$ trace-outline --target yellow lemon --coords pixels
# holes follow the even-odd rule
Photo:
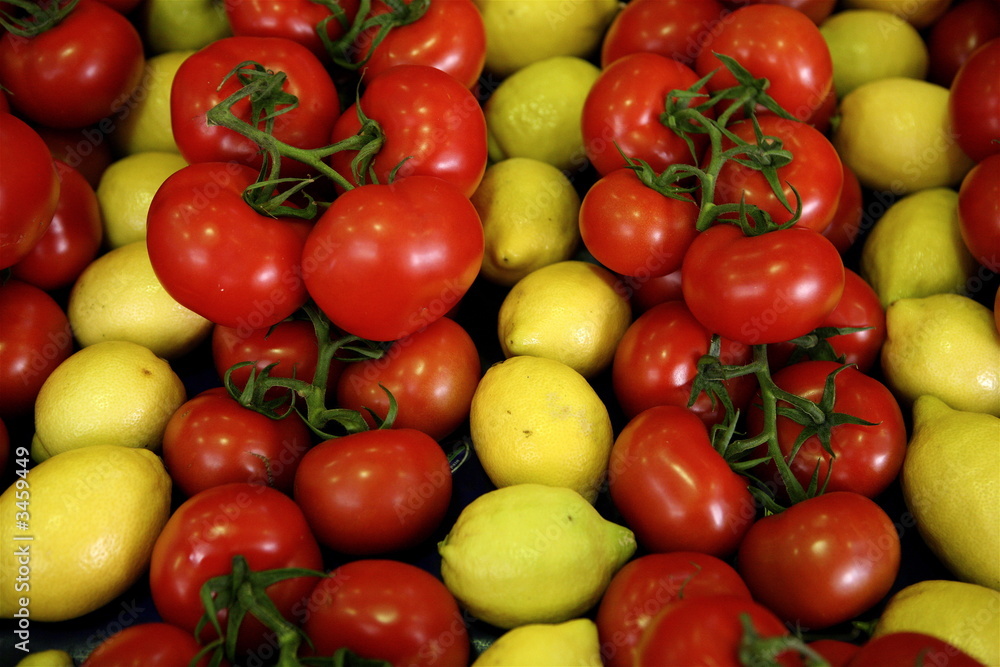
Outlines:
[[[154,194],[168,177],[188,164],[179,154],[160,151],[135,153],[119,159],[109,165],[102,174],[96,192],[104,224],[106,244],[113,249],[146,238],[146,223],[149,206]]]
[[[83,347],[107,340],[127,340],[149,348],[155,355],[172,360],[187,353],[208,337],[213,323],[182,305],[167,293],[154,272],[145,241],[139,240],[111,250],[90,263],[77,279],[70,293],[67,308],[67,316],[77,341]]]
[[[51,649],[42,651],[31,653],[18,662],[16,667],[74,667],[75,664],[71,655],[65,651],[57,649]]]
[[[599,67],[585,60],[570,56],[557,56],[534,62],[502,81],[483,106],[489,132],[499,158],[528,157],[548,163],[562,170],[587,166],[580,119],[587,94],[600,73]]]
[[[111,135],[119,154],[128,155],[144,152],[156,151],[180,153],[172,132],[170,105],[170,94],[173,80],[179,67],[194,51],[184,50],[158,54],[147,59],[142,80],[124,109],[118,112],[121,120]]]
[[[864,240],[860,268],[861,276],[874,288],[884,308],[901,298],[920,297],[949,292],[956,293],[963,291],[969,278],[976,272],[977,264],[962,239],[958,216],[958,194],[950,188],[931,188],[911,194],[891,204]]]
[[[462,510],[448,534],[438,545],[443,581],[463,607],[479,619],[507,630],[532,623],[560,623],[579,617],[597,603],[613,576],[635,552],[636,544],[632,530],[606,519],[581,495],[570,489],[539,484],[519,484],[491,491],[476,498]]]
[[[498,638],[472,663],[472,667],[601,667],[602,663],[598,633],[596,624],[588,618],[578,618],[572,620],[554,624],[536,623],[520,626],[506,632]]]
[[[833,64],[834,84],[838,98],[842,98],[861,84],[881,78],[898,77],[925,79],[929,63],[929,49],[920,34],[914,26],[892,12],[876,9],[866,10],[848,10],[834,13],[820,25],[820,31],[829,48]]]
[[[873,637],[898,632],[918,632],[933,636],[947,642],[988,666],[1000,665],[1000,592],[976,584],[947,580],[924,580],[901,589],[888,600],[874,630]]]
[[[970,298],[954,294],[940,294],[921,298],[901,299],[889,307],[886,314],[886,339],[881,352],[881,366],[888,384],[905,405],[925,394],[935,396],[954,409],[1000,416],[1000,336],[995,325],[993,312]]]
[[[954,410],[933,396],[925,395],[915,400],[913,412],[913,432],[907,450],[901,475],[901,485],[905,501],[925,542],[944,564],[961,580],[1000,590],[1000,453],[1000,419],[991,415]]]
[[[43,455],[54,456],[67,451],[107,444],[130,448],[158,449],[169,418],[186,399],[185,387],[168,362],[154,355],[148,348],[129,341],[105,341],[80,349],[57,366],[42,385],[35,403],[35,444]]]
[[[593,503],[606,476],[613,440],[610,416],[600,397],[584,377],[562,362],[542,357],[516,356],[495,364],[486,370],[473,395],[470,410],[470,432],[474,450],[489,478],[498,488],[528,482],[571,488]]]
[[[949,89],[933,83],[904,77],[891,77],[874,80],[859,86],[845,96],[840,102],[840,119],[832,135],[832,140],[842,159],[855,173],[862,185],[872,189],[902,195],[928,188],[957,185],[974,164],[956,143],[948,106]]]
[[[471,200],[479,214],[484,228],[485,250],[481,270],[483,277],[496,284],[510,286],[532,271],[546,265],[569,259],[578,247],[580,238],[578,217],[581,199],[573,185],[563,172],[548,163],[530,158],[512,158],[490,165]]]
[[[171,482],[160,458],[149,450],[97,445],[59,454],[33,467],[22,481],[14,482],[0,497],[0,540],[7,564],[0,571],[0,617],[13,618],[26,607],[33,621],[60,621],[76,618],[102,607],[127,590],[147,569],[154,543],[170,514]]]
[[[530,273],[515,284],[503,300],[498,313],[498,335],[504,356],[534,355],[554,359],[569,366],[588,379],[611,365],[618,344],[631,322],[630,300],[625,289],[616,275],[604,267],[585,261],[567,260],[547,265]]]
[[[933,23],[947,11],[953,0],[842,0],[842,10],[849,9],[875,9],[890,12],[904,19],[918,29],[927,27]]]
[[[496,75],[507,76],[537,61],[556,56],[586,57],[594,53],[601,44],[605,31],[619,9],[618,0],[474,0],[482,16],[486,33],[486,53],[485,68]]]

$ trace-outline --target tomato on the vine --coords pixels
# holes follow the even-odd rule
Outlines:
[[[192,633],[172,624],[160,622],[147,622],[127,627],[104,640],[92,651],[82,663],[81,667],[172,667],[188,666],[203,648]],[[209,667],[210,656],[205,655],[196,663],[195,667]],[[222,660],[222,666],[228,665],[228,661]]]
[[[325,29],[330,39],[335,40],[343,35],[346,30],[330,8],[319,2],[304,0],[225,0],[224,7],[232,33],[236,36],[269,37],[285,38],[299,43],[307,48],[323,62],[327,62],[329,58],[326,48],[319,34],[319,24],[330,17]],[[336,0],[346,20],[353,21],[358,10],[359,0]]]
[[[717,29],[726,12],[724,4],[718,0],[632,0],[621,8],[606,31],[602,43],[600,57],[602,69],[623,56],[638,52],[652,52],[692,66],[704,45],[710,42],[712,33]]]
[[[884,667],[888,665],[929,665],[942,664],[951,667],[985,667],[985,665],[962,650],[941,638],[921,632],[899,631],[874,637],[861,645],[848,663],[846,667]]]

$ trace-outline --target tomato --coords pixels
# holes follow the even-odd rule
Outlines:
[[[292,40],[279,37],[227,37],[211,43],[185,59],[174,75],[170,96],[170,112],[173,134],[180,153],[190,163],[233,161],[259,169],[262,161],[259,146],[252,140],[224,127],[206,123],[206,113],[238,90],[240,85],[235,76],[225,79],[232,70],[246,61],[256,61],[270,70],[283,72],[288,76],[282,90],[298,98],[298,107],[275,118],[273,137],[298,148],[309,149],[326,146],[333,123],[340,109],[336,87],[321,61],[306,47]],[[303,176],[312,169],[300,162],[284,158],[281,163],[283,176]],[[250,101],[244,98],[232,107],[232,113],[245,122],[250,122]]]
[[[156,192],[149,206],[146,240],[153,269],[164,288],[176,301],[217,324],[246,329],[265,328],[286,318],[305,302],[307,295],[301,276],[302,250],[309,227],[307,223],[257,214],[242,198],[243,190],[257,179],[257,172],[249,167],[235,163],[204,162],[187,166],[170,175]]]
[[[55,164],[60,178],[59,200],[53,216],[45,232],[32,248],[12,269],[13,276],[47,290],[53,290],[71,285],[93,259],[98,255],[103,237],[103,225],[100,207],[95,191],[80,172],[57,160]]]
[[[909,667],[915,665],[946,665],[950,667],[985,667],[982,663],[946,641],[934,636],[916,632],[894,632],[871,639],[861,646],[852,659],[846,663],[847,667]]]
[[[949,91],[949,106],[956,142],[966,154],[976,162],[980,162],[989,155],[1000,152],[1000,86],[996,82],[996,73],[1000,68],[1000,36],[983,44],[970,54],[956,74]]]
[[[383,554],[413,547],[428,539],[441,523],[450,503],[452,491],[452,478],[447,456],[435,440],[421,430],[392,428],[359,432],[318,444],[304,456],[294,481],[294,496],[320,543],[342,553],[357,555]]]
[[[369,80],[359,100],[341,114],[333,128],[331,142],[337,142],[357,134],[361,128],[357,106],[369,118],[379,123],[386,137],[370,165],[379,184],[389,183],[391,173],[398,167],[395,178],[399,180],[417,175],[438,177],[451,183],[467,198],[474,193],[484,175],[487,159],[487,138],[485,117],[477,99],[461,81],[441,70],[427,65],[398,65]],[[358,183],[352,174],[351,161],[358,154],[354,149],[335,152],[330,159],[331,166],[351,183]]]
[[[656,553],[643,555],[627,563],[613,576],[600,601],[595,618],[598,629],[602,657],[606,667],[629,667],[633,665],[634,649],[644,629],[659,612],[675,600],[717,595],[730,595],[750,599],[750,591],[732,566],[716,557],[699,552],[677,551],[669,553]]]
[[[0,328],[0,413],[5,418],[30,414],[41,386],[54,369],[74,351],[74,340],[65,311],[54,298],[40,288],[13,278],[0,286],[0,317],[4,324]]]
[[[803,13],[816,25],[820,25],[833,11],[836,5],[836,0],[745,0],[745,4],[767,4],[782,5],[794,9]]]
[[[388,411],[389,401],[385,391],[389,391],[397,403],[398,412],[393,423],[394,428],[412,428],[425,432],[436,440],[441,440],[456,430],[468,416],[473,395],[481,376],[481,362],[475,342],[462,326],[448,317],[442,317],[424,328],[394,342],[379,359],[351,363],[340,376],[336,390],[337,406],[361,412],[371,427],[375,425],[369,409],[384,419]]]
[[[750,344],[763,344],[786,341],[807,333],[819,326],[836,306],[842,295],[845,278],[843,262],[836,248],[818,232],[799,227],[764,233],[756,236],[745,236],[740,228],[729,224],[718,224],[699,234],[689,248],[682,265],[682,288],[685,302],[697,320],[710,331],[735,341]]]
[[[791,7],[769,4],[753,4],[740,7],[727,16],[708,48],[703,48],[693,67],[700,77],[718,69],[708,83],[710,91],[715,92],[735,85],[737,81],[714,54],[719,53],[733,57],[756,78],[766,78],[770,83],[767,92],[782,108],[800,120],[809,121],[826,100],[833,83],[833,65],[829,50],[816,24],[805,14]]]
[[[671,300],[683,300],[683,295],[681,289],[681,274],[680,269],[662,276],[649,278],[633,277],[624,277],[623,281],[627,286],[630,292],[633,311],[640,314],[663,302]]]
[[[860,646],[846,641],[834,639],[820,639],[809,642],[807,646],[821,656],[828,662],[830,667],[846,667],[855,654],[859,651]]]
[[[485,246],[483,228],[474,206],[455,186],[435,177],[413,175],[387,185],[364,185],[338,196],[316,224],[306,242],[301,261],[308,292],[335,326],[346,332],[369,340],[390,341],[404,337],[439,319],[460,301],[478,274]]]
[[[612,379],[614,395],[626,415],[631,418],[648,408],[657,405],[687,406],[698,369],[697,364],[700,358],[709,352],[712,334],[696,320],[683,301],[675,300],[655,305],[633,321],[619,342],[612,364]],[[726,389],[736,407],[741,409],[746,406],[756,389],[756,381],[751,374],[725,381]],[[724,406],[720,403],[714,405],[710,396],[701,392],[690,409],[708,425],[721,423],[726,415]],[[723,339],[719,355],[723,363],[729,365],[744,365],[752,361],[752,350],[746,345]]]
[[[148,622],[127,627],[106,639],[95,648],[82,663],[81,667],[187,667],[193,659],[203,648],[191,633],[174,625],[160,622]],[[205,656],[196,663],[196,667],[209,667],[209,657]],[[223,665],[228,665],[228,661],[223,660]]]
[[[717,177],[713,200],[717,204],[738,204],[742,200],[767,212],[775,223],[782,224],[791,219],[796,206],[795,192],[801,201],[801,214],[795,225],[821,232],[827,228],[839,204],[843,183],[843,167],[837,152],[830,140],[809,124],[781,118],[775,115],[762,115],[757,120],[763,135],[780,139],[784,148],[792,153],[793,158],[787,165],[777,168],[776,173],[783,195],[793,210],[785,208],[762,172],[730,159],[724,163]],[[745,120],[731,124],[728,129],[736,136],[751,144],[757,143],[753,121]],[[726,136],[722,142],[723,151],[732,148],[734,143]],[[711,156],[710,152],[704,157],[705,167]]]
[[[850,249],[861,233],[864,217],[862,189],[856,173],[845,163],[841,161],[843,176],[843,184],[836,208],[828,225],[822,232],[834,245],[842,255]]]
[[[685,252],[697,233],[696,224],[700,208],[688,194],[681,200],[665,196],[642,183],[632,169],[621,168],[605,175],[590,187],[583,198],[579,212],[579,227],[583,242],[589,252],[604,266],[622,275],[643,278],[658,277],[679,270]]]
[[[306,47],[323,62],[328,62],[329,56],[318,31],[318,25],[325,19],[334,15],[330,8],[312,0],[225,0],[224,7],[233,36],[272,37],[289,39]],[[359,0],[336,0],[348,21],[353,21],[358,9]],[[326,25],[327,34],[333,41],[345,34],[344,26],[334,17]]]
[[[16,164],[17,168],[4,169],[0,178],[0,269],[8,268],[27,255],[48,228],[59,202],[60,181],[48,147],[36,132],[22,120],[8,113],[1,113],[0,118],[0,161],[7,166]]]
[[[621,57],[635,52],[651,52],[680,61],[691,67],[704,45],[710,43],[712,33],[716,31],[725,14],[725,6],[717,0],[631,0],[618,12],[605,33],[601,47],[600,60],[602,69]]]
[[[947,88],[950,87],[958,70],[972,52],[981,45],[1000,36],[1000,6],[993,0],[964,0],[949,7],[945,13],[930,26],[926,40],[929,58],[928,80]]]
[[[290,497],[270,487],[246,483],[232,483],[210,488],[189,498],[178,507],[168,520],[153,546],[149,577],[153,602],[162,619],[192,633],[203,614],[200,592],[202,585],[211,578],[230,573],[234,555],[242,555],[253,572],[281,568],[303,568],[320,571],[323,567],[320,549],[301,511]],[[280,581],[265,589],[282,616],[292,622],[317,582],[316,577],[303,576]],[[260,621],[248,615],[242,623],[238,639],[241,652],[261,646],[269,632]],[[224,628],[227,612],[221,609],[218,617]],[[201,638],[205,639],[212,632],[210,623]]]
[[[469,661],[470,647],[468,632],[463,616],[453,596],[437,577],[414,565],[396,560],[366,559],[345,563],[318,582],[310,598],[303,627],[314,644],[314,654],[328,656],[343,646],[363,658],[380,659],[395,665],[415,665],[439,667],[466,667]]]
[[[958,207],[958,216],[961,235],[966,246],[979,263],[994,273],[1000,272],[1000,154],[995,153],[986,157],[969,171],[963,179],[959,190]]]
[[[586,155],[598,174],[603,175],[626,165],[624,156],[645,161],[657,173],[676,163],[691,163],[693,158],[686,142],[660,120],[669,93],[674,90],[691,88],[700,78],[690,67],[676,60],[653,53],[634,53],[615,60],[601,72],[585,99],[582,118],[582,131]],[[693,138],[698,159],[707,143],[707,134],[694,134]]]
[[[855,493],[839,491],[826,493],[800,502],[779,513],[760,518],[748,530],[737,553],[737,568],[756,600],[770,609],[786,622],[796,624],[804,630],[818,630],[852,619],[871,608],[888,593],[900,569],[900,540],[893,522],[881,507],[869,498]]]
[[[756,509],[745,479],[733,471],[712,446],[707,428],[698,416],[686,408],[672,405],[651,407],[630,420],[615,439],[608,468],[609,492],[615,506],[635,533],[637,542],[647,550],[655,552],[680,551],[697,551],[721,557],[733,553],[755,518]]]
[[[61,162],[78,171],[96,192],[104,171],[115,159],[111,141],[107,140],[104,133],[96,126],[89,126],[82,128],[59,129],[35,125],[35,130],[47,145],[54,159]]]

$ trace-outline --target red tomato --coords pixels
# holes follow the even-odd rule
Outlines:
[[[368,409],[385,418],[390,404],[385,390],[390,391],[399,409],[392,427],[422,430],[436,440],[441,440],[456,430],[468,416],[473,395],[481,376],[481,362],[475,342],[462,326],[448,317],[442,317],[424,328],[394,342],[380,359],[362,361],[348,365],[339,379],[336,390],[338,406],[360,412],[373,428],[375,424]]]
[[[704,48],[696,60],[694,68],[700,77],[718,69],[707,85],[714,92],[736,85],[736,80],[714,53],[720,53],[734,58],[756,78],[767,78],[770,83],[767,93],[785,110],[800,120],[809,121],[826,100],[833,83],[833,66],[829,50],[816,24],[804,13],[783,5],[755,4],[740,7],[727,16],[708,48]]]
[[[26,256],[47,230],[59,202],[60,180],[47,145],[35,131],[23,121],[7,112],[0,115],[0,162],[8,166],[17,164],[17,168],[5,168],[0,179],[0,269],[8,268]]]
[[[164,288],[176,301],[217,324],[246,329],[265,328],[286,318],[305,302],[307,295],[301,276],[302,251],[309,225],[303,222],[269,217],[257,213],[242,198],[243,190],[257,179],[257,173],[252,168],[235,163],[204,162],[184,167],[167,178],[154,195],[149,207],[146,240],[153,269]]]
[[[718,224],[699,234],[688,250],[682,266],[684,300],[697,320],[710,331],[732,340],[749,344],[763,344],[787,341],[810,332],[822,323],[841,299],[845,279],[843,263],[837,249],[817,231],[799,227],[770,232],[755,236],[745,236],[740,228],[729,224]]]
[[[318,444],[304,456],[294,481],[294,496],[320,543],[339,552],[355,555],[383,554],[413,547],[428,539],[441,523],[450,503],[452,488],[452,478],[448,460],[439,444],[427,434],[417,430],[392,428],[359,432]]]
[[[484,235],[478,213],[466,196],[454,186],[438,178],[413,175],[388,185],[366,185],[349,191],[335,199],[309,235],[301,258],[307,290],[334,325],[346,332],[371,340],[390,341],[404,337],[439,319],[460,301],[478,274],[484,250]]]
[[[949,667],[985,667],[985,665],[949,643],[934,636],[916,632],[896,632],[870,639],[856,652],[851,660],[846,663],[847,667],[910,667],[916,665],[945,665]]]
[[[48,293],[33,285],[16,280],[9,280],[0,286],[0,319],[4,323],[0,329],[0,415],[6,418],[30,414],[41,386],[54,369],[74,351],[74,341],[67,317],[62,307]]]
[[[303,626],[314,645],[315,654],[328,656],[343,646],[363,658],[386,660],[394,665],[416,665],[436,667],[467,667],[471,647],[464,618],[454,598],[441,581],[430,573],[411,564],[395,560],[367,559],[345,563],[318,582],[311,596]]]
[[[270,487],[246,483],[233,483],[210,488],[189,498],[174,511],[155,542],[150,565],[150,583],[153,603],[162,620],[193,633],[203,613],[200,592],[202,585],[211,578],[230,573],[234,555],[243,555],[254,572],[282,568],[303,568],[320,571],[323,567],[320,549],[301,511],[291,498]],[[265,590],[285,619],[293,622],[318,580],[314,577],[304,576],[277,582]],[[240,626],[239,650],[256,649],[264,643],[269,632],[259,620],[248,615]],[[224,628],[227,613],[223,609],[218,616]],[[213,633],[210,623],[202,636],[203,640]]]
[[[81,667],[187,667],[203,647],[190,632],[171,624],[159,622],[148,622],[128,627],[111,636],[99,644],[82,663]],[[209,667],[209,657],[205,656],[196,663],[196,667]],[[229,665],[224,659],[222,665]]]
[[[171,88],[170,105],[173,134],[181,155],[190,163],[234,161],[258,169],[263,161],[257,143],[227,128],[206,123],[206,113],[239,89],[240,85],[235,76],[225,79],[232,70],[246,61],[256,61],[270,70],[283,72],[288,76],[282,90],[298,98],[298,107],[277,117],[273,131],[274,137],[297,148],[310,149],[326,146],[336,117],[340,109],[336,87],[321,61],[306,47],[292,40],[278,37],[229,37],[212,42],[187,58],[176,71]],[[288,159],[282,159],[282,175],[302,176],[312,170],[302,163]],[[250,100],[244,99],[233,106],[232,112],[243,121],[250,122]]]
[[[369,80],[359,100],[340,115],[333,129],[331,142],[337,142],[357,134],[361,128],[357,107],[369,118],[379,123],[386,138],[374,157],[372,168],[378,183],[388,184],[390,175],[397,166],[396,181],[417,175],[435,176],[451,183],[467,198],[474,193],[484,175],[487,159],[487,138],[485,117],[477,99],[461,81],[441,70],[427,65],[398,65]],[[350,164],[358,151],[348,150],[335,153],[330,158],[330,166],[352,183],[356,183]]]
[[[996,74],[1000,69],[1000,36],[983,44],[970,54],[956,74],[949,91],[949,105],[956,141],[965,153],[976,162],[980,162],[989,155],[1000,152],[1000,87],[996,82]]]
[[[946,12],[930,26],[926,40],[929,54],[929,66],[928,79],[946,88],[950,87],[956,74],[972,52],[981,45],[1000,36],[1000,6],[993,0],[963,0],[950,6]]]
[[[846,667],[855,654],[859,651],[860,646],[846,641],[833,639],[820,639],[807,643],[809,648],[816,652],[828,662],[830,667]]]
[[[626,415],[631,418],[648,408],[658,405],[687,406],[698,369],[697,364],[700,358],[709,352],[712,334],[695,319],[683,301],[675,300],[656,305],[635,319],[619,342],[612,364],[612,378],[614,395]],[[751,374],[725,381],[725,387],[735,407],[742,409],[747,405],[756,389],[756,380]],[[690,409],[709,426],[722,422],[726,415],[724,406],[720,403],[713,405],[711,398],[702,391]],[[752,350],[746,345],[723,339],[719,356],[725,365],[744,365],[752,361]]]
[[[631,292],[631,302],[635,313],[643,313],[659,303],[672,300],[683,300],[683,295],[681,289],[681,274],[680,269],[666,275],[653,278],[644,279],[637,277],[624,277],[623,281]]]
[[[819,25],[835,10],[836,0],[744,0],[744,4],[765,4],[782,5],[804,13],[814,24]]]
[[[961,235],[966,246],[979,263],[994,273],[1000,272],[1000,154],[995,153],[986,157],[972,168],[963,179],[959,190],[958,209],[958,216]]]
[[[34,128],[47,145],[53,157],[80,172],[95,191],[98,187],[104,171],[115,159],[111,141],[107,139],[106,133],[96,126],[89,126],[82,128],[61,129],[36,126]]]
[[[841,161],[843,176],[843,184],[839,200],[830,222],[822,232],[834,245],[842,255],[849,250],[860,235],[864,215],[862,190],[856,174],[847,164]]]
[[[95,0],[81,0],[60,23],[27,40],[7,31],[0,40],[0,79],[10,94],[10,103],[25,117],[42,125],[59,128],[79,128],[103,121],[100,125],[105,133],[114,128],[114,121],[105,118],[124,108],[131,93],[140,84],[145,64],[142,40],[134,25],[121,13]]]
[[[618,59],[601,72],[585,99],[582,118],[582,131],[586,155],[597,172],[602,176],[627,165],[623,156],[644,161],[657,173],[676,163],[689,163],[700,155],[707,142],[707,135],[697,134],[693,136],[698,155],[693,157],[685,141],[660,120],[669,93],[674,90],[691,88],[700,78],[691,68],[676,60],[653,53],[633,53]]]
[[[645,554],[629,562],[614,575],[603,595],[597,610],[595,621],[598,627],[602,658],[606,667],[632,667],[635,649],[644,629],[659,612],[675,600],[718,595],[730,595],[750,599],[750,592],[734,568],[727,563],[713,556],[699,552],[677,551],[670,553]]]
[[[318,31],[319,24],[325,19],[334,15],[330,8],[321,3],[310,0],[224,0],[224,7],[233,35],[240,36],[285,38],[299,43],[307,48],[323,62],[328,62],[329,56]],[[336,0],[348,21],[353,21],[358,10],[359,0]],[[326,23],[327,36],[336,41],[346,31],[335,17]]]
[[[786,622],[793,623],[805,630],[818,630],[852,619],[871,608],[888,593],[900,569],[900,540],[893,522],[879,505],[862,495],[848,492],[830,492],[802,501],[781,512],[758,519],[747,532],[738,550],[737,568],[756,600],[770,609]]]
[[[725,14],[725,8],[719,0],[631,0],[618,12],[604,35],[600,55],[601,67],[605,68],[620,57],[636,52],[651,52],[680,61],[691,67],[703,46],[711,41],[711,37]]]
[[[682,406],[664,405],[647,409],[629,421],[615,440],[610,457],[608,477],[610,495],[616,507],[634,532],[640,545],[652,552],[696,551],[722,557],[733,553],[755,518],[756,509],[745,478],[735,473],[712,446],[707,428],[697,415]]]
[[[99,252],[103,236],[103,226],[100,206],[94,189],[78,171],[59,161],[55,161],[60,180],[59,202],[46,231],[27,254],[11,268],[13,276],[47,290],[53,290],[71,285]]]

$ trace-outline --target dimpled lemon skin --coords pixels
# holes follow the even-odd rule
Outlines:
[[[154,194],[166,179],[188,164],[179,154],[161,151],[137,152],[119,159],[109,165],[102,174],[96,192],[101,211],[107,245],[112,249],[146,238],[146,223],[149,206]]]
[[[571,489],[539,484],[519,484],[487,492],[475,499],[463,509],[447,536],[438,544],[443,581],[462,606],[477,618],[503,629],[509,629],[531,623],[561,623],[580,616],[597,603],[613,576],[635,552],[636,544],[632,531],[601,516],[587,500]]]
[[[961,580],[1000,590],[1000,445],[1000,419],[991,415],[954,410],[933,396],[925,395],[915,400],[913,412],[913,432],[908,446],[900,479],[904,499],[924,540],[941,561]]]
[[[488,367],[473,395],[470,410],[470,433],[475,452],[485,471],[495,486],[501,487],[524,483],[537,483],[571,488],[593,503],[606,476],[613,440],[611,420],[605,404],[584,377],[562,362],[536,356],[516,356]]]
[[[171,481],[159,457],[150,451],[105,445],[97,445],[56,455],[31,469],[25,478],[24,489],[13,483],[0,497],[0,543],[6,555],[0,572],[0,617],[11,618],[20,608],[25,597],[32,621],[60,621],[76,618],[106,605],[136,582],[148,566],[154,544],[170,513]],[[18,569],[12,555],[27,547],[28,590],[18,589]],[[27,528],[23,529],[15,522],[19,490],[27,490],[29,498]],[[16,540],[30,535],[30,540]]]
[[[940,294],[921,298],[901,299],[890,306],[886,313],[886,339],[881,352],[881,367],[887,383],[903,404],[910,404],[923,394],[936,396],[954,409],[1000,416],[1000,339],[991,310],[970,298],[955,294]]]
[[[580,243],[578,219],[581,198],[564,173],[550,164],[530,158],[510,158],[490,165],[471,200],[480,216],[484,228],[485,246],[481,275],[495,284],[510,286],[535,269],[570,258]]]
[[[123,116],[120,123],[111,136],[119,153],[125,155],[149,151],[161,151],[180,153],[172,132],[170,117],[170,93],[174,77],[182,62],[195,52],[194,50],[179,50],[157,54],[147,59],[142,80],[136,92],[126,106],[128,113]]]
[[[579,618],[556,624],[531,624],[520,626],[506,632],[498,638],[472,663],[472,667],[602,667],[600,644],[596,623],[587,618]]]
[[[872,638],[895,632],[919,632],[933,636],[949,643],[987,666],[1000,666],[1000,592],[974,584],[949,580],[924,580],[901,589],[888,600],[873,632]]]

